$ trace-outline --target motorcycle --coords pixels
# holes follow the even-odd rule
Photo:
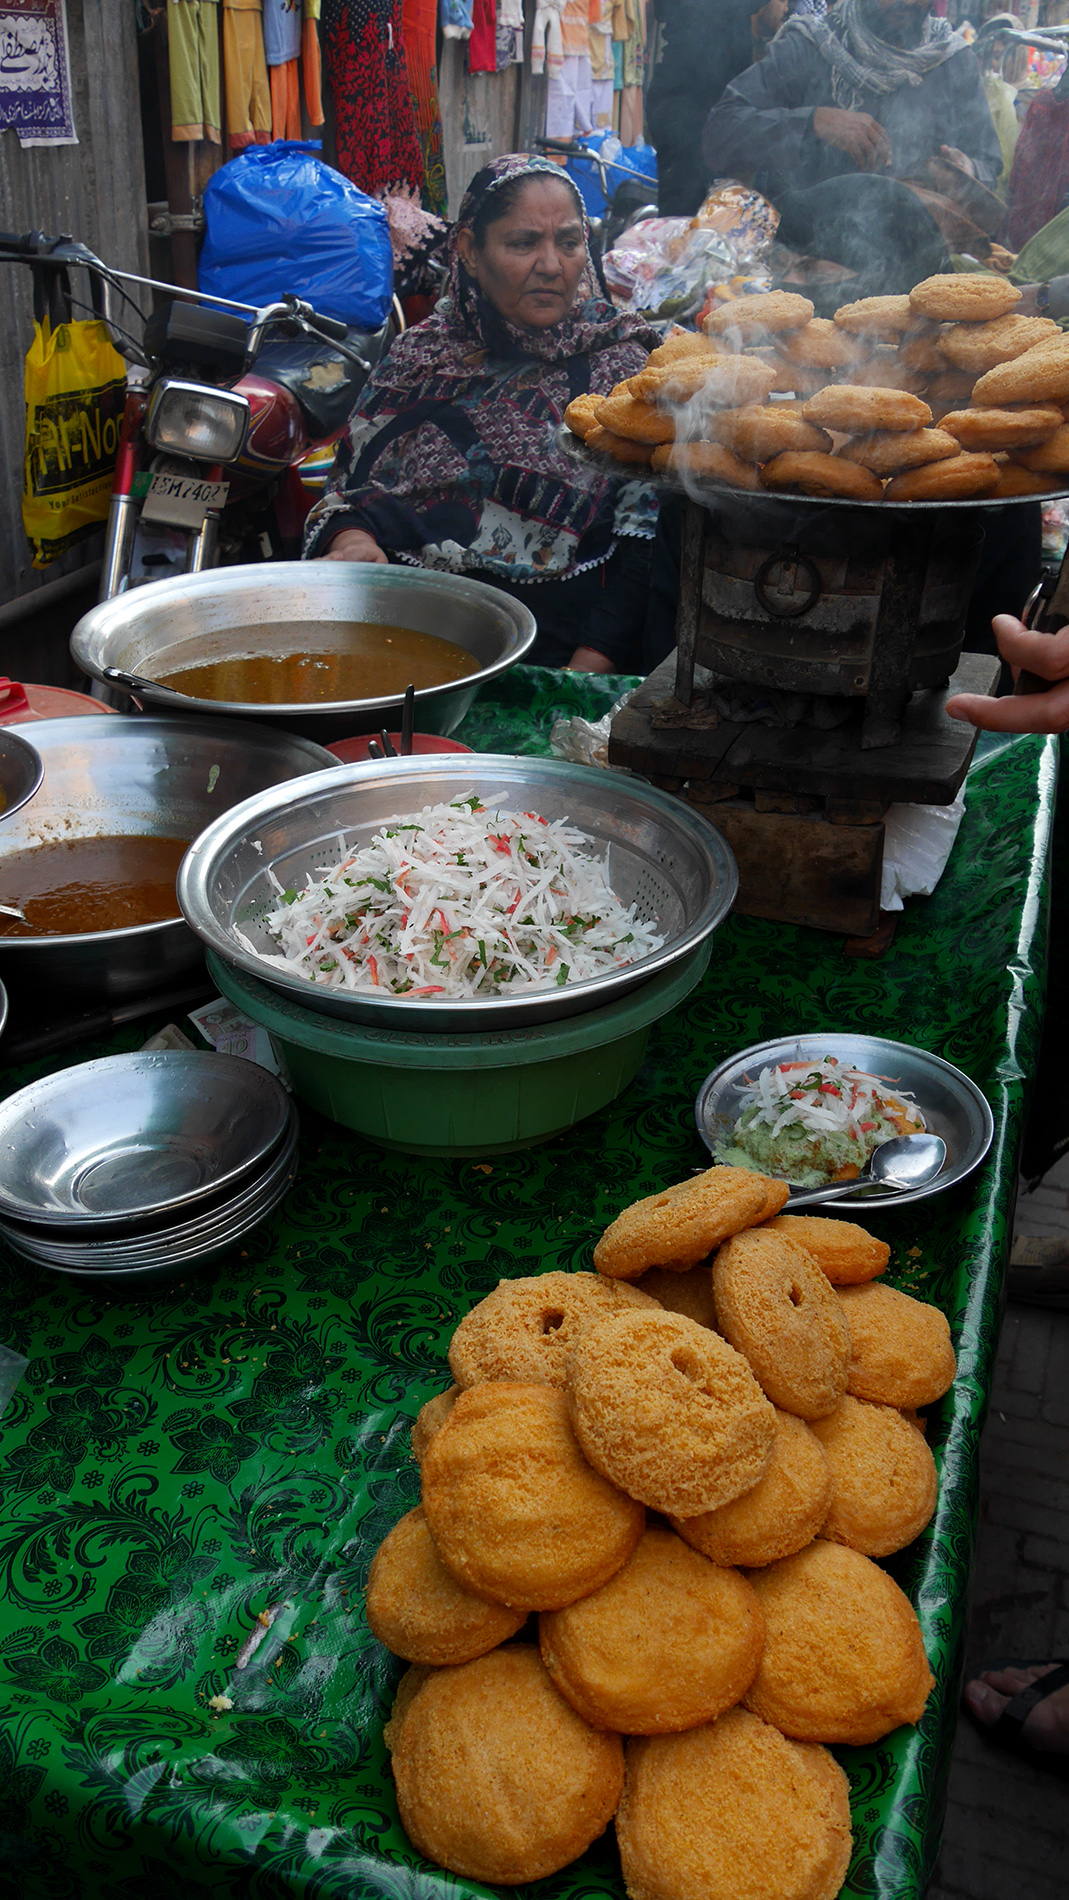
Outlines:
[[[0,233],[0,261],[23,261],[69,292],[69,270],[83,267],[90,275],[94,307],[129,366],[106,537],[100,592],[103,601],[141,583],[230,563],[295,557],[312,496],[298,472],[309,455],[334,443],[344,430],[365,380],[405,321],[396,299],[388,321],[376,332],[356,331],[291,295],[259,308],[111,268],[75,239]],[[122,287],[127,282],[173,294],[147,317]],[[113,304],[119,297],[141,320],[141,337],[132,335]]]

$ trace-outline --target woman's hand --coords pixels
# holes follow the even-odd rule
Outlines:
[[[957,694],[947,701],[946,710],[951,717],[970,722],[982,730],[1041,733],[1060,733],[1069,729],[1069,625],[1052,634],[1030,632],[1017,618],[1006,614],[995,616],[992,623],[1001,656],[1012,666],[1015,676],[1023,669],[1053,683],[1047,692],[999,698],[969,694]]]
[[[580,646],[573,653],[565,669],[589,673],[611,673],[614,669],[611,661],[603,654],[592,648]]]
[[[362,530],[344,529],[335,536],[317,558],[329,560],[342,560],[358,562],[388,563],[388,556],[369,534]]]

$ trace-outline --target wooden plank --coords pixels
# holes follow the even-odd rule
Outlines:
[[[757,812],[750,803],[740,800],[714,804],[704,813],[730,845],[739,867],[739,892],[734,908],[743,914],[810,927],[854,937],[868,936],[879,924],[884,825],[851,827],[830,825],[820,814],[790,816]]]
[[[978,738],[975,728],[945,716],[945,701],[952,692],[989,693],[997,680],[999,663],[993,656],[965,653],[947,688],[914,694],[906,710],[898,745],[863,750],[859,724],[826,732],[807,727],[790,729],[722,724],[708,730],[653,726],[651,717],[656,705],[665,703],[664,672],[673,662],[664,663],[612,724],[609,761],[641,771],[692,779],[724,779],[752,788],[891,802],[952,803],[967,770]]]
[[[439,91],[449,215],[456,217],[463,194],[477,171],[497,157],[517,149],[521,67],[515,66],[500,74],[469,74],[466,67],[467,43],[452,39],[443,41],[438,71]]]

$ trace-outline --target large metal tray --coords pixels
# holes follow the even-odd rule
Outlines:
[[[1039,495],[902,502],[881,500],[877,502],[844,497],[820,497],[769,489],[750,491],[727,484],[693,478],[687,481],[673,471],[657,471],[638,465],[619,463],[603,452],[591,450],[562,423],[557,433],[558,446],[571,460],[604,474],[609,469],[633,479],[647,481],[669,493],[682,494],[710,508],[728,501],[734,504],[779,502],[796,511],[800,507],[813,509],[834,508],[907,516],[922,511],[1004,508],[1027,502],[1043,503],[1069,495],[1069,473],[1064,485]]]

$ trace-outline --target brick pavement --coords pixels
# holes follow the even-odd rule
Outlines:
[[[970,1672],[986,1660],[1002,1656],[1069,1657],[1069,1314],[1012,1304],[1006,1309],[990,1411],[982,1446],[979,1549],[974,1574],[967,1666]],[[942,1851],[926,1900],[1065,1900],[1069,1892],[1069,1785],[1002,1751],[989,1748],[963,1715],[956,1736]],[[1069,1159],[1065,1157],[1032,1193],[1019,1197],[1015,1232],[1026,1235],[1065,1234],[1069,1243]]]

